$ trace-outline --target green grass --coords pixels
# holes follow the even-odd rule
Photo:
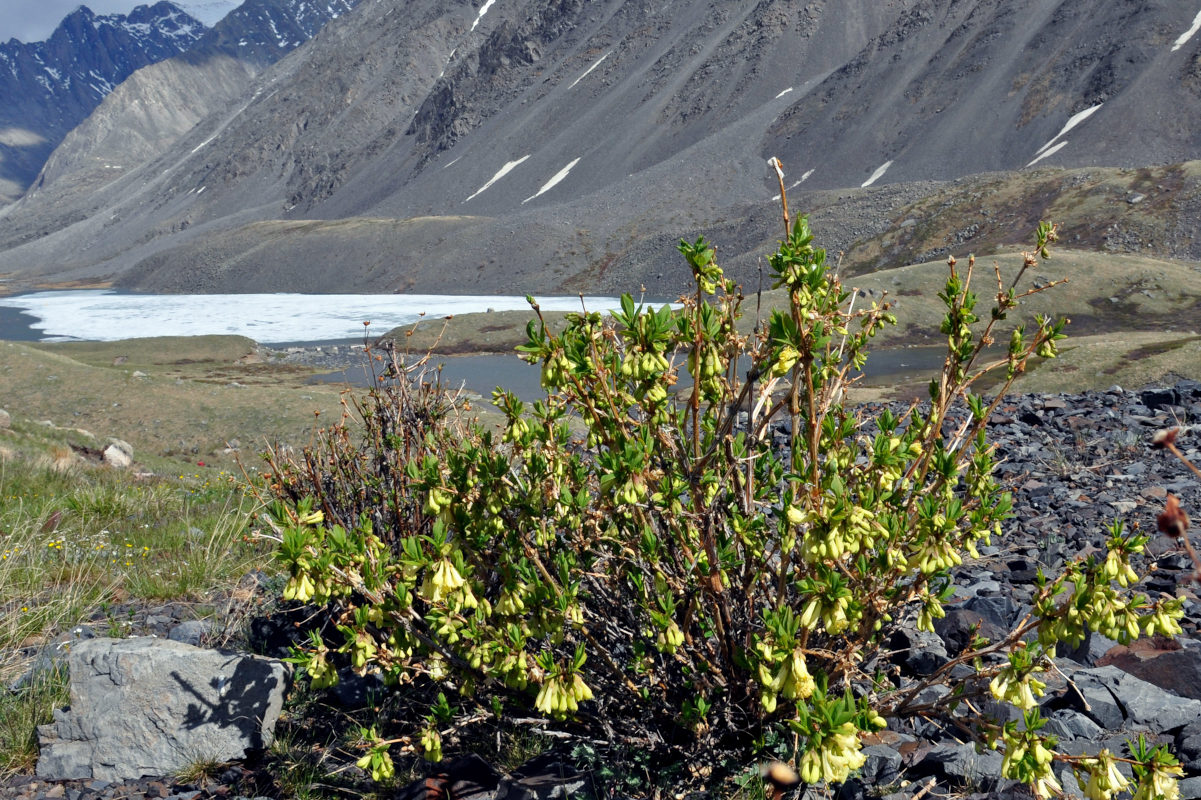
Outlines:
[[[0,777],[17,773],[33,773],[39,753],[35,727],[50,721],[50,709],[68,704],[67,682],[65,673],[59,672],[39,677],[13,694],[6,691],[0,703]]]
[[[266,566],[271,558],[268,548],[244,539],[253,504],[242,486],[242,477],[223,472],[197,472],[145,478],[134,473],[77,462],[55,432],[43,432],[18,422],[0,438],[0,685],[6,685],[27,671],[39,647],[81,623],[99,619],[99,635],[123,635],[128,627],[108,611],[113,605],[181,601],[203,604],[211,591],[231,588],[250,570]],[[36,760],[35,726],[49,721],[51,708],[65,704],[64,679],[55,676],[13,694],[0,691],[0,776],[31,770]]]

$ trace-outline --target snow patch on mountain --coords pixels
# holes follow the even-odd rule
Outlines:
[[[801,178],[795,181],[790,186],[786,187],[789,191],[801,185],[805,181],[814,173],[815,169],[810,169],[802,174]],[[778,193],[772,196],[772,201],[779,201],[782,196]]]
[[[877,168],[867,180],[861,184],[861,188],[869,187],[883,176],[893,163],[893,161],[889,160]]]
[[[569,85],[568,89],[574,88],[579,82],[594,70],[611,54],[612,50],[610,50],[603,55],[584,71],[573,83]]]
[[[1201,28],[1201,11],[1199,11],[1193,21],[1191,27],[1176,40],[1171,49],[1171,53],[1177,51],[1195,35]]]
[[[515,168],[530,158],[528,154],[516,160],[508,162],[487,182],[478,190],[462,202],[467,202],[474,198],[489,188],[504,177]]]
[[[1104,104],[1100,103],[1081,111],[1072,116],[1057,134],[1036,151],[1036,156],[1043,157],[1051,153],[1043,153],[1055,142],[1075,127],[1084,121],[1099,109]]]
[[[577,157],[549,179],[535,194],[522,201],[522,205],[547,192],[567,177],[571,170],[578,164],[581,159]]]
[[[1037,156],[1025,166],[1028,167],[1032,166],[1036,163],[1048,157],[1053,155],[1065,147],[1069,142],[1066,139]]]
[[[487,0],[480,9],[477,17],[473,23],[471,28],[472,32],[476,29],[480,22],[493,4],[494,4],[495,0]]]

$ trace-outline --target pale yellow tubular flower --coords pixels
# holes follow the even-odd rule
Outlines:
[[[808,670],[803,654],[798,649],[793,652],[790,662],[792,682],[795,696],[804,699],[810,697],[816,688],[814,680]]]
[[[1043,798],[1059,797],[1064,793],[1061,785],[1049,767],[1034,782],[1031,786],[1036,797]]]
[[[1180,800],[1180,792],[1177,779],[1184,776],[1182,766],[1176,765],[1170,766],[1156,763],[1152,765],[1150,775],[1141,782],[1134,796],[1134,800]]]

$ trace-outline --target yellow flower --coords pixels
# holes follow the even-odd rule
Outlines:
[[[427,576],[422,588],[422,596],[428,601],[434,603],[440,602],[448,595],[462,586],[466,582],[452,563],[447,559],[442,559],[438,564]]]
[[[1083,790],[1086,800],[1109,800],[1115,794],[1123,791],[1129,786],[1129,782],[1120,772],[1112,755],[1109,750],[1105,749],[1094,759],[1089,759],[1081,763],[1089,772],[1089,779]]]

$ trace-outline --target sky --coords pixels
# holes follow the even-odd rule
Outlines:
[[[100,0],[63,0],[0,0],[0,42],[7,42],[11,37],[29,43],[47,39],[61,20],[82,4],[97,14],[127,13],[137,5],[154,3],[154,0]],[[239,4],[242,0],[175,0],[177,5],[210,26]]]

